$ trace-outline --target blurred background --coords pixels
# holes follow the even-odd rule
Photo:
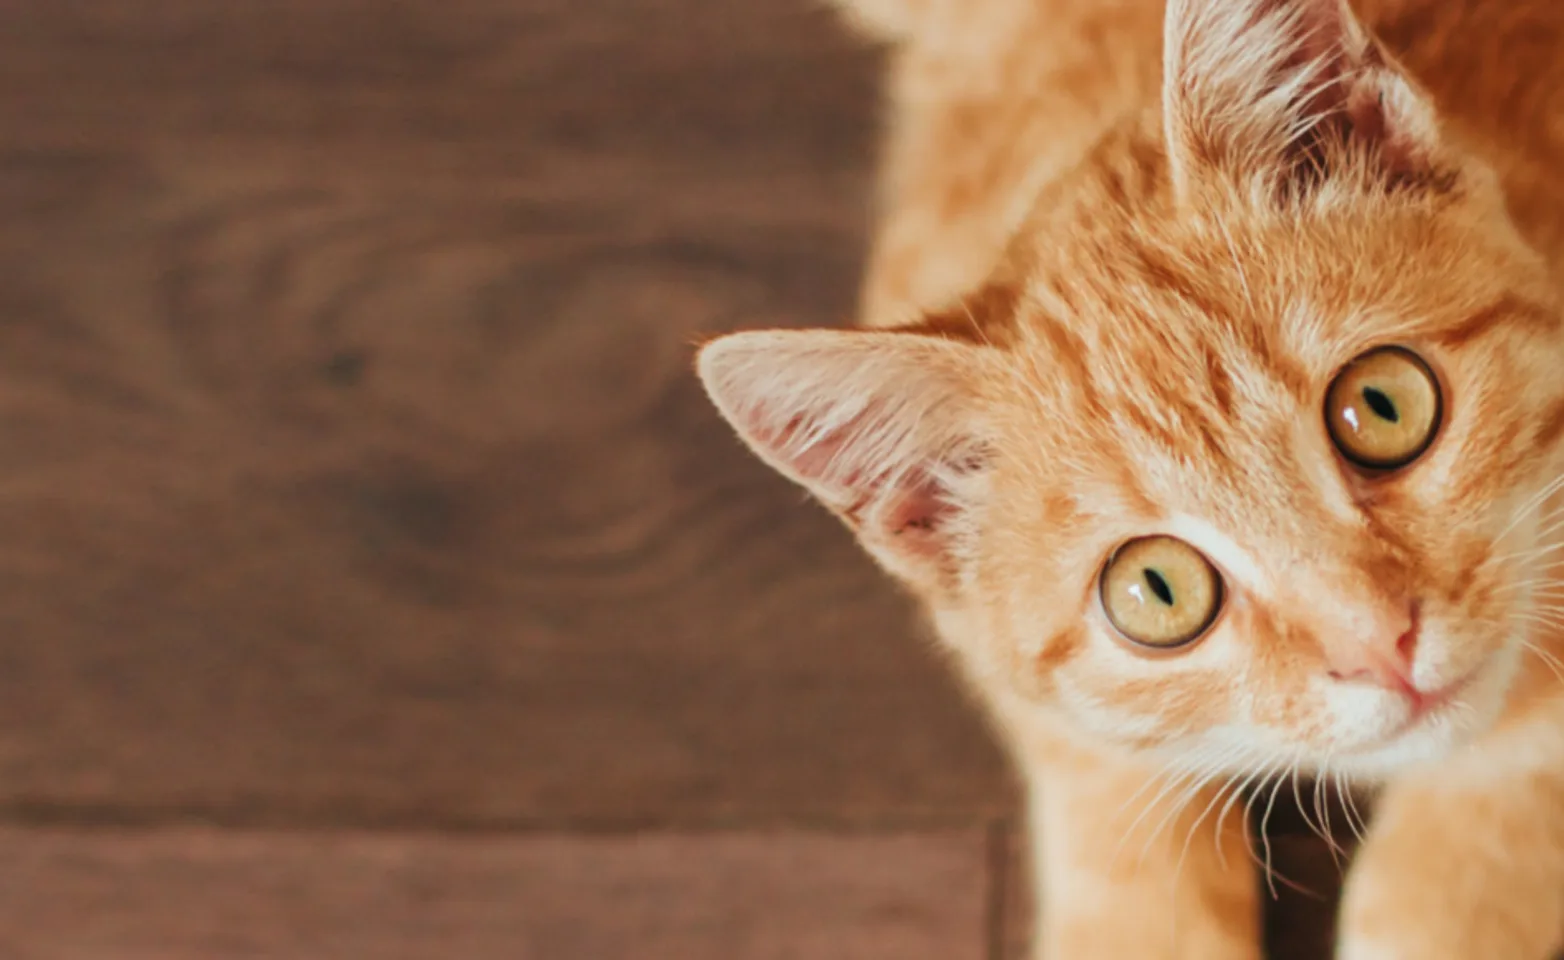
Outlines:
[[[707,407],[688,368],[699,336],[737,327],[837,324],[849,320],[869,231],[879,59],[811,0],[0,0],[0,802],[0,956],[30,960],[293,958],[524,960],[1015,957],[1026,925],[1010,775],[902,601],[828,517],[747,457]]]

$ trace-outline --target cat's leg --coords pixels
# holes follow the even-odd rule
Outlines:
[[[1513,775],[1466,776],[1461,769],[1441,769],[1390,784],[1377,806],[1373,827],[1346,880],[1338,936],[1338,960],[1551,960],[1564,945],[1564,774],[1535,772]]]
[[[1190,795],[1188,782],[1159,776],[1159,767],[1122,757],[1106,758],[1080,752],[1055,750],[1028,774],[1035,786],[1030,799],[1039,924],[1034,953],[1041,960],[1097,960],[1102,957],[1143,960],[1258,960],[1260,953],[1260,911],[1256,877],[1245,842],[1242,798],[1229,805],[1233,785],[1209,786]]]

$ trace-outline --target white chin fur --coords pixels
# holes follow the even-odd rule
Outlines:
[[[1510,643],[1490,658],[1468,688],[1451,704],[1380,746],[1343,756],[1332,763],[1356,778],[1380,779],[1406,767],[1441,760],[1490,729],[1503,712],[1508,692],[1520,666],[1523,650],[1519,643]]]

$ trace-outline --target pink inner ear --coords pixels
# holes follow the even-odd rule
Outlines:
[[[807,416],[795,416],[776,429],[757,429],[754,436],[771,450],[784,455],[789,466],[804,482],[842,491],[845,495],[844,502],[833,504],[853,529],[898,538],[898,547],[932,554],[937,551],[937,537],[946,519],[955,512],[945,488],[928,470],[917,467],[898,470],[887,464],[878,470],[844,465],[846,446],[862,438],[859,433],[873,420],[868,411],[795,453],[789,453],[799,433],[807,428]],[[979,469],[982,463],[975,458],[956,467],[960,471]],[[762,412],[756,411],[757,426],[767,422]],[[873,522],[874,530],[865,530],[865,524]]]
[[[894,501],[886,505],[881,514],[886,529],[892,534],[901,536],[938,531],[945,520],[956,512],[956,507],[951,503],[948,488],[922,470],[906,474],[894,496]],[[974,456],[959,463],[948,464],[946,468],[959,475],[984,469],[984,459]]]
[[[880,518],[884,530],[913,544],[929,542],[931,550],[933,537],[942,531],[943,523],[955,511],[942,487],[929,477],[920,473],[906,478],[911,482],[897,490],[881,512]]]
[[[857,497],[867,488],[876,487],[892,470],[888,464],[875,472],[850,463],[849,444],[866,440],[864,434],[871,420],[870,411],[860,414],[831,432],[816,437],[812,443],[802,449],[797,446],[800,435],[808,430],[811,418],[806,414],[797,414],[778,424],[772,421],[765,407],[756,407],[749,412],[748,420],[752,439],[780,459],[806,484],[853,492],[850,496]]]
[[[839,462],[844,444],[864,418],[859,417],[834,432],[819,437],[808,447],[792,455],[788,461],[793,469],[807,482],[828,482],[834,486],[855,488],[862,483],[861,471],[851,470],[844,473],[833,473],[832,464]],[[787,451],[792,450],[799,434],[805,429],[808,419],[803,416],[794,416],[779,429],[770,432],[764,439],[774,450]]]
[[[903,475],[903,482],[893,489],[874,487],[864,490],[861,498],[841,513],[850,526],[866,538],[892,540],[900,553],[926,559],[935,559],[943,554],[945,542],[945,521],[956,512],[939,484],[921,471]],[[866,521],[866,514],[872,518],[872,525]]]

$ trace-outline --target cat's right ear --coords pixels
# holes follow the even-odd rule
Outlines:
[[[990,458],[977,392],[985,365],[992,362],[983,348],[939,337],[888,331],[746,331],[717,338],[700,349],[696,371],[717,408],[757,457],[805,488],[852,528],[865,548],[889,570],[914,585],[932,586],[946,579],[958,561],[972,491]]]
[[[1346,0],[1168,0],[1165,23],[1163,100],[1165,132],[1175,187],[1186,198],[1213,176],[1258,193],[1298,194],[1331,180],[1374,189],[1448,188],[1454,165],[1443,149],[1433,102],[1389,56],[1359,22]]]

